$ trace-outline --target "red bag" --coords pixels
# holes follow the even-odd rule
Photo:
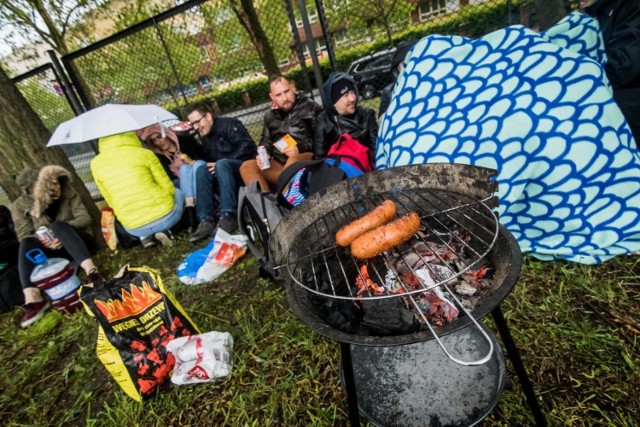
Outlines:
[[[369,148],[359,142],[348,134],[345,133],[340,135],[337,142],[331,146],[327,154],[327,159],[336,159],[350,164],[364,173],[374,170],[372,155]]]

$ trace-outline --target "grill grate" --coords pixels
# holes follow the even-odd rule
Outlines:
[[[365,198],[359,195],[356,200],[333,210],[308,226],[291,246],[286,265],[288,272],[294,283],[311,292],[322,296],[349,300],[382,299],[411,296],[461,280],[463,275],[481,266],[496,241],[498,234],[498,221],[496,215],[486,204],[489,199],[478,201],[468,196],[449,191],[430,189],[400,190]],[[417,235],[404,244],[366,262],[354,258],[348,249],[335,245],[335,234],[339,228],[358,218],[381,203],[385,199],[391,199],[397,204],[398,216],[410,211],[416,211],[421,219],[421,228]],[[356,283],[358,279],[365,282],[367,273],[377,287],[363,291]],[[407,284],[403,276],[403,271],[411,277],[417,277],[418,281]],[[418,271],[417,265],[428,269],[428,274]]]

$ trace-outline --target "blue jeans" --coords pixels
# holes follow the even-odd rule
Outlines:
[[[125,230],[130,234],[136,237],[143,238],[154,234],[158,232],[164,231],[169,229],[177,223],[181,219],[184,208],[184,194],[180,189],[176,188],[174,194],[174,206],[172,210],[164,216],[149,223],[143,226],[133,229],[125,227]]]
[[[196,202],[196,215],[199,221],[201,221],[206,218],[213,219],[215,215],[213,192],[213,179],[207,168],[205,161],[198,160],[190,165],[183,165],[179,171],[179,187],[182,191],[185,197],[194,197]]]
[[[243,184],[239,171],[241,165],[244,160],[232,159],[221,159],[216,162],[215,173],[220,193],[220,210],[221,216],[229,214],[237,216],[238,196],[239,187]]]

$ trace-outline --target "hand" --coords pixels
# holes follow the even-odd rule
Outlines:
[[[262,160],[260,156],[256,156],[256,161],[258,168],[262,170],[263,168],[263,164]]]
[[[207,167],[211,175],[215,174],[215,162],[207,162]]]
[[[295,146],[286,148],[283,153],[289,157],[293,156],[291,155],[295,155],[299,154],[299,151],[297,145]]]

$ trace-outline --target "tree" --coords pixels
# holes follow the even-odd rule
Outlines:
[[[279,73],[279,68],[272,49],[266,34],[261,25],[255,8],[252,0],[239,0],[239,5],[237,0],[229,0],[232,9],[238,19],[249,35],[252,42],[265,69],[266,74],[270,75]]]
[[[73,178],[72,185],[79,194],[93,219],[96,226],[100,223],[100,214],[89,192],[62,150],[58,147],[46,149],[45,145],[51,135],[49,131],[6,73],[0,66],[0,148],[3,154],[3,165],[0,169],[0,185],[11,201],[15,200],[21,193],[14,180],[14,176],[26,167],[40,167],[50,164],[57,164],[66,168],[72,173]]]

